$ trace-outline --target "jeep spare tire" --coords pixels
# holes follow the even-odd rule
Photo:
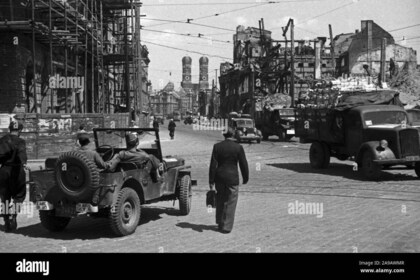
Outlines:
[[[54,174],[55,179],[58,186],[69,198],[77,199],[79,200],[89,198],[92,194],[99,186],[99,171],[96,166],[96,164],[87,158],[85,154],[77,151],[71,151],[62,154],[58,159],[55,167]]]

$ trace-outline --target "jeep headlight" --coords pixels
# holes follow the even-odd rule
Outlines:
[[[238,130],[238,135],[242,136],[243,134],[242,130]]]

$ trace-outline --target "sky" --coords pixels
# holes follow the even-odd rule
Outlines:
[[[270,1],[262,0],[143,0],[141,24],[143,28],[141,32],[142,43],[148,47],[150,60],[149,69],[149,79],[154,90],[162,89],[169,81],[173,82],[178,90],[182,79],[182,58],[187,55],[192,58],[192,82],[197,84],[199,71],[199,58],[205,54],[209,59],[209,82],[216,78],[216,70],[220,70],[220,63],[227,61],[232,62],[233,54],[233,36],[238,25],[258,27],[260,18],[264,19],[265,29],[272,31],[272,39],[282,40],[282,27],[286,25],[289,19],[293,18],[296,26],[295,31],[295,39],[302,39],[309,40],[320,36],[329,37],[328,25],[332,24],[333,36],[343,33],[349,33],[361,28],[361,20],[372,20],[391,33],[397,43],[403,44],[416,50],[418,55],[418,62],[420,55],[420,0],[276,0]],[[403,37],[408,40],[402,42]],[[186,23],[189,18],[191,23]]]

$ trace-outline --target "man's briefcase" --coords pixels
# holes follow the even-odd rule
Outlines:
[[[211,190],[207,192],[206,197],[206,205],[207,207],[216,208],[216,192],[213,190]]]

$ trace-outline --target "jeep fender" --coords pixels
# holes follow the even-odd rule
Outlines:
[[[98,197],[100,204],[104,206],[113,204],[122,188],[131,188],[136,191],[142,204],[145,202],[145,198],[142,183],[132,176],[128,176],[119,182],[114,182],[114,188],[109,188],[107,187],[102,189],[100,193],[95,193],[95,196],[99,196]]]
[[[370,141],[362,144],[356,157],[356,161],[360,166],[364,152],[369,151],[371,151],[374,156],[375,161],[376,160],[383,160],[396,159],[395,155],[392,150],[388,147],[384,149],[380,147],[380,141]]]

